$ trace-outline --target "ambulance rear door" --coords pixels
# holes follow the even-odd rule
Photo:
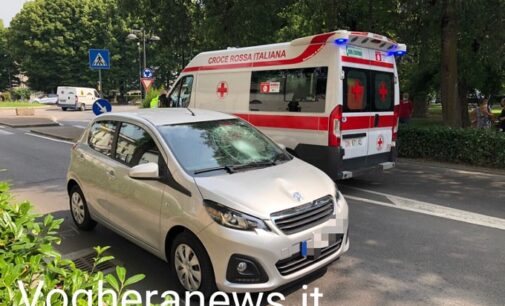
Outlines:
[[[370,125],[368,135],[368,159],[367,164],[372,166],[389,160],[390,156],[393,129],[395,124],[394,108],[395,102],[395,91],[394,56],[387,56],[385,52],[368,49],[370,61],[369,86],[370,103],[369,107],[371,111]]]

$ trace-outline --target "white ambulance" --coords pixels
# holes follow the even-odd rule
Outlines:
[[[396,160],[396,136],[398,124],[399,98],[399,85],[395,58],[406,54],[406,46],[381,35],[365,32],[355,32],[343,30],[296,39],[291,42],[243,48],[230,48],[226,50],[199,53],[186,67],[169,93],[169,98],[172,106],[202,108],[231,113],[250,122],[279,143],[284,145],[292,154],[318,167],[335,179],[350,178],[371,170],[393,168]]]
[[[99,94],[97,90],[93,88],[77,87],[59,86],[57,89],[58,100],[57,104],[64,111],[71,109],[83,111],[90,109],[95,101],[100,98]]]

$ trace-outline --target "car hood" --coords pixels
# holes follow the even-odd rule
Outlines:
[[[270,219],[271,213],[298,206],[330,194],[334,194],[336,190],[334,183],[327,175],[317,168],[298,159],[294,158],[292,160],[278,165],[229,174],[206,177],[194,177],[195,181],[204,199],[208,199],[248,214],[264,219]],[[299,193],[302,197],[301,201],[296,201],[295,193]]]

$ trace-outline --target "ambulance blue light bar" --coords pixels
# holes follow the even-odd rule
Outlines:
[[[388,52],[388,56],[403,56],[407,54],[407,48],[405,44],[398,44],[396,48]]]
[[[348,40],[347,38],[338,38],[334,40],[335,44],[341,46],[346,44]]]

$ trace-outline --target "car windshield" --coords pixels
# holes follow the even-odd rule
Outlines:
[[[223,171],[232,172],[259,167],[267,167],[292,158],[287,153],[256,129],[244,121],[236,119],[224,120],[160,126],[159,130],[180,164],[189,174],[196,175],[205,173],[209,175]]]

